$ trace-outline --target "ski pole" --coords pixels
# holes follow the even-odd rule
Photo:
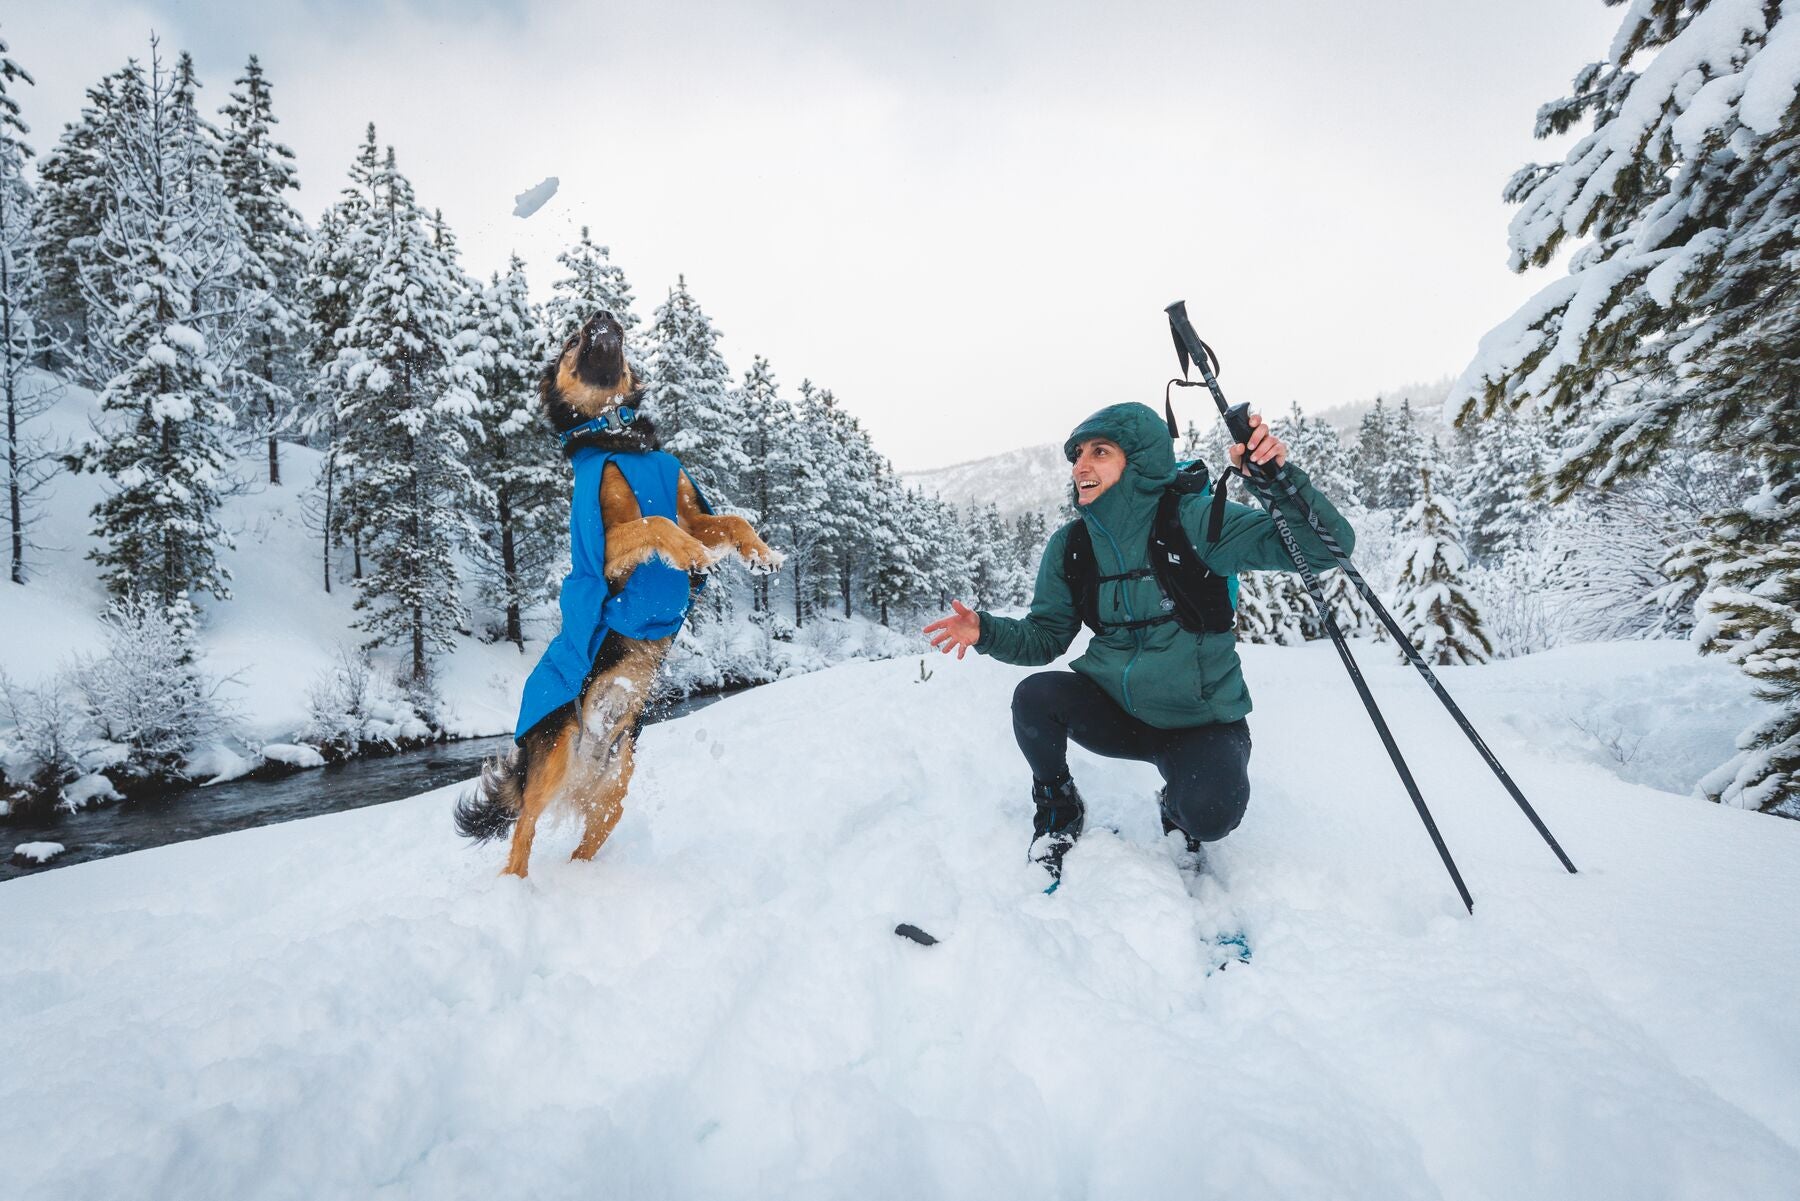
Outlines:
[[[1274,522],[1278,536],[1297,569],[1322,618],[1328,634],[1407,792],[1467,910],[1472,914],[1473,900],[1393,736],[1342,633],[1331,616],[1322,585],[1298,544],[1285,518],[1279,510],[1269,504],[1268,509]]]
[[[1280,484],[1288,499],[1295,504],[1325,548],[1401,648],[1405,657],[1418,671],[1533,826],[1569,873],[1576,873],[1576,867],[1508,773],[1360,573],[1355,568],[1346,553],[1294,485],[1284,466],[1272,470],[1246,462],[1246,478],[1273,514],[1276,506],[1269,485]],[[1192,329],[1183,301],[1179,300],[1166,308],[1185,378],[1190,356],[1199,367],[1205,384],[1214,397],[1234,441],[1248,445],[1248,405],[1229,406],[1216,378],[1217,358]]]

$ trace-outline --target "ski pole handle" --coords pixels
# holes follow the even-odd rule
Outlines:
[[[1274,481],[1285,475],[1285,468],[1272,465],[1251,463],[1248,456],[1248,445],[1251,432],[1248,404],[1229,405],[1217,380],[1217,357],[1197,335],[1186,312],[1184,300],[1179,300],[1166,307],[1180,362],[1185,376],[1191,362],[1199,368],[1204,382],[1214,398],[1233,443],[1245,446],[1244,460],[1240,469],[1247,477],[1262,481]]]

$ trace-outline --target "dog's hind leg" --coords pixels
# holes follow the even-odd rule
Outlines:
[[[585,820],[584,835],[571,857],[580,860],[592,859],[622,817],[623,802],[633,771],[636,732],[657,668],[670,642],[669,638],[650,642],[628,641],[622,657],[610,670],[594,678],[583,698],[581,722],[582,751],[573,771],[579,773],[579,782],[570,792],[580,800]]]
[[[608,838],[622,816],[624,796],[629,787],[634,768],[634,736],[628,731],[618,751],[606,768],[599,788],[585,808],[585,827],[583,836],[570,857],[575,860],[591,860]]]
[[[521,807],[513,833],[509,856],[502,873],[526,878],[537,821],[566,782],[576,741],[576,726],[571,712],[570,719],[564,721],[547,750],[540,754],[534,746],[530,759],[531,767],[525,780]]]

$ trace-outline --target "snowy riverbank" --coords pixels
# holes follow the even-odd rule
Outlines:
[[[963,1197],[1754,1198],[1782,1196],[1800,1176],[1800,1033],[1780,1019],[1800,983],[1800,826],[1655,790],[1619,774],[1692,774],[1722,757],[1749,707],[1731,669],[1672,644],[1621,643],[1444,674],[1583,872],[1567,877],[1408,669],[1373,665],[1370,673],[1478,903],[1465,917],[1329,648],[1246,648],[1256,745],[1250,815],[1215,855],[1223,882],[1191,898],[1154,834],[1153,773],[1139,765],[1073,760],[1094,815],[1058,896],[1043,897],[1021,861],[1029,815],[1005,707],[1020,671],[973,658],[919,683],[912,661],[851,665],[780,683],[647,730],[626,819],[594,865],[566,863],[574,829],[544,834],[530,882],[495,877],[503,851],[458,843],[447,819],[453,787],[396,804],[174,846],[0,885],[0,1107],[30,1119],[0,1126],[10,1194],[26,1198],[182,1197]],[[1212,930],[1241,922],[1256,947],[1252,964],[1208,977],[1201,943]],[[1630,762],[1589,732],[1610,720],[1646,735]],[[892,937],[895,922],[914,921],[944,940],[928,950]]]

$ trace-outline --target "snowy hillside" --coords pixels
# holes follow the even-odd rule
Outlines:
[[[1003,519],[1010,521],[1023,512],[1034,511],[1054,516],[1069,499],[1069,464],[1062,454],[1061,443],[1046,443],[942,468],[902,473],[904,483],[961,506],[996,504]]]
[[[1477,900],[1465,916],[1329,647],[1245,648],[1256,741],[1250,813],[1192,897],[1156,834],[1150,768],[1073,757],[1093,811],[1057,896],[1044,896],[1022,858],[1030,818],[1006,704],[1021,671],[983,659],[964,662],[856,664],[773,685],[645,731],[625,821],[594,864],[567,863],[573,827],[543,834],[529,882],[495,877],[503,852],[454,839],[448,790],[391,805],[150,851],[0,884],[0,1112],[7,1195],[32,1201],[122,1197],[247,1198],[1232,1198],[1782,1198],[1800,1181],[1800,1029],[1786,1019],[1800,978],[1800,826],[1657,791],[1718,761],[1753,711],[1735,672],[1676,643],[1576,647],[1444,676],[1580,867],[1566,876],[1410,671],[1370,656],[1370,674]],[[1209,976],[1208,935],[1241,925],[1255,958]],[[891,935],[904,920],[942,938],[928,949]]]

